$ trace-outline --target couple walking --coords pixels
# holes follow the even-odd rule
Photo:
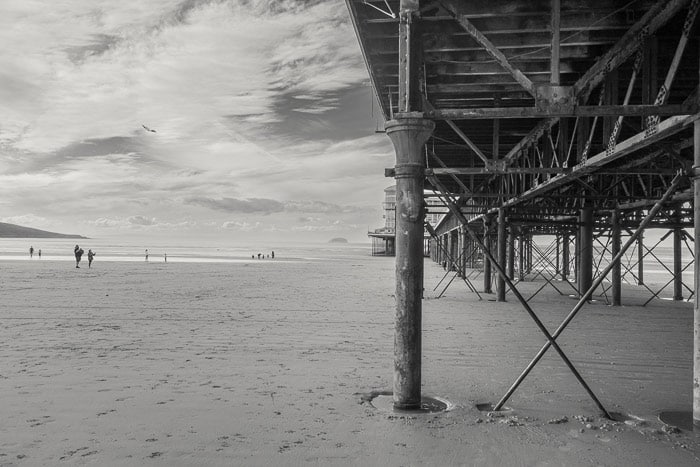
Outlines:
[[[76,268],[80,268],[79,264],[84,253],[84,250],[77,245],[76,245],[74,249],[74,253],[76,261]],[[90,269],[91,265],[91,264],[95,255],[95,254],[90,248],[87,255],[88,257],[88,263]]]

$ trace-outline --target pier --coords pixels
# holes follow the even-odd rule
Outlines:
[[[675,302],[693,300],[695,333],[692,423],[700,426],[700,306],[697,281],[684,283],[683,274],[699,275],[696,238],[700,233],[700,127],[698,99],[700,52],[696,21],[700,0],[566,1],[346,0],[374,92],[396,153],[396,165],[386,169],[385,175],[396,179],[396,303],[393,407],[416,410],[421,402],[421,299],[424,271],[422,243],[426,231],[431,235],[430,259],[463,279],[476,269],[484,280],[468,280],[470,293],[491,295],[496,302],[518,302],[542,336],[543,346],[492,408],[500,410],[547,352],[556,353],[602,415],[609,417],[608,405],[577,368],[557,339],[591,300],[604,300],[614,309],[625,305],[623,282],[645,289],[650,301],[666,295]],[[522,284],[533,280],[575,298],[558,326],[545,326],[530,298],[541,291],[528,285],[526,297]],[[662,288],[647,285],[644,266],[652,260],[664,266],[670,278]],[[663,240],[673,242],[672,261],[659,260],[658,249]],[[444,212],[440,222],[426,224],[426,212]]]

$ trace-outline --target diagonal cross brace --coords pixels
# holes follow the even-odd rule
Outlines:
[[[440,247],[443,252],[457,268],[457,275],[461,275],[461,277],[469,289],[477,294],[479,301],[483,299],[477,290],[469,280],[465,272],[463,267],[457,262],[455,262],[452,256],[442,244],[440,244]],[[433,238],[437,239],[437,233],[429,222],[425,222],[425,227],[428,232]],[[440,295],[441,296],[454,279],[454,277]]]
[[[600,285],[615,263],[621,259],[629,247],[633,244],[662,208],[664,203],[673,195],[676,189],[684,177],[680,173],[673,180],[663,196],[652,208],[636,230],[605,269],[594,281],[569,314],[551,336],[552,338],[541,349],[507,392],[494,408],[494,410],[499,410],[512,395],[526,377],[535,366],[550,347],[555,345],[555,340],[565,329],[571,321],[590,298],[596,288]]]
[[[609,420],[611,416],[560,347],[524,298],[517,289],[506,273],[503,267],[497,261],[493,255],[470,227],[467,220],[452,199],[436,176],[429,177],[431,182],[442,194],[449,209],[464,227],[471,238],[482,250],[486,260],[491,261],[492,265],[496,270],[543,334],[547,340],[547,348],[552,345],[569,369],[589,395],[598,407]],[[503,404],[499,402],[500,405],[493,409],[498,411]]]

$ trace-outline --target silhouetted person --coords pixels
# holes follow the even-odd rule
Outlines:
[[[149,253],[148,255],[148,251],[146,248],[145,253],[145,261],[148,261]]]
[[[74,249],[74,253],[76,261],[76,268],[79,268],[79,264],[81,260],[81,258],[84,252],[83,249],[80,248],[79,245],[76,245]]]
[[[167,262],[167,253],[164,253],[164,262],[168,263]]]
[[[30,246],[29,252],[30,256],[30,260],[33,256],[34,250],[33,246]]]
[[[41,249],[38,250],[38,255],[39,259],[41,259],[41,255],[42,255]]]
[[[275,254],[273,250],[271,253],[272,260],[273,259],[275,258]]]
[[[88,251],[87,257],[88,255],[88,259],[89,269],[91,266],[91,264],[93,260],[95,255],[96,255],[90,248]]]
[[[262,258],[261,257],[261,255],[259,252],[257,256],[258,256],[258,259]]]

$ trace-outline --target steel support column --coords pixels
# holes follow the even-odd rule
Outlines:
[[[637,279],[638,285],[644,285],[644,236],[642,231],[638,238],[638,270]]]
[[[694,241],[694,248],[695,259],[694,266],[694,346],[693,353],[694,369],[693,392],[693,422],[695,427],[700,427],[700,255],[700,242]],[[700,238],[700,120],[695,120],[694,125],[694,165],[693,169],[694,181],[694,237],[696,240]]]
[[[578,271],[578,290],[582,293],[589,289],[592,283],[593,263],[593,210],[591,206],[581,209],[580,214],[579,241],[580,244],[578,250],[579,255],[578,262],[579,266]]]
[[[519,232],[518,241],[518,277],[519,281],[523,281],[525,277],[524,261],[525,257],[524,250],[524,238],[525,234],[524,230],[520,227]]]
[[[422,148],[434,129],[434,122],[424,119],[421,113],[404,113],[395,115],[395,119],[386,123],[386,132],[394,146],[396,155],[395,177],[396,181],[396,305],[394,350],[395,356],[393,394],[394,407],[402,409],[418,409],[421,403],[421,337],[423,269],[424,207],[423,193],[425,172]]]
[[[498,263],[505,271],[506,267],[506,220],[505,209],[502,208],[498,210],[498,237],[497,241],[498,243],[497,247]],[[506,296],[505,277],[498,275],[496,281],[497,297],[497,301],[502,302],[506,301]]]
[[[562,236],[562,255],[561,278],[562,280],[566,281],[569,274],[569,244],[570,242],[568,232],[564,232]]]
[[[612,293],[612,306],[621,306],[621,262],[619,260],[614,263],[611,271]],[[612,240],[611,251],[613,258],[617,256],[620,250],[621,246],[620,211],[614,210],[611,217]]]
[[[678,301],[683,300],[682,263],[682,248],[683,230],[680,225],[676,225],[673,231],[673,288],[674,286],[673,300]],[[679,224],[681,220],[680,208],[676,212],[676,222]]]
[[[516,226],[511,225],[509,229],[508,240],[508,265],[507,274],[510,280],[514,280],[515,278],[514,274],[515,264],[515,248]]]
[[[492,293],[491,280],[491,261],[487,260],[487,255],[484,255],[483,259],[484,281],[484,293]],[[485,246],[485,249],[491,252],[492,248],[491,243],[491,237],[490,232],[493,221],[493,216],[488,215],[485,219],[484,233],[484,237],[483,241]]]

